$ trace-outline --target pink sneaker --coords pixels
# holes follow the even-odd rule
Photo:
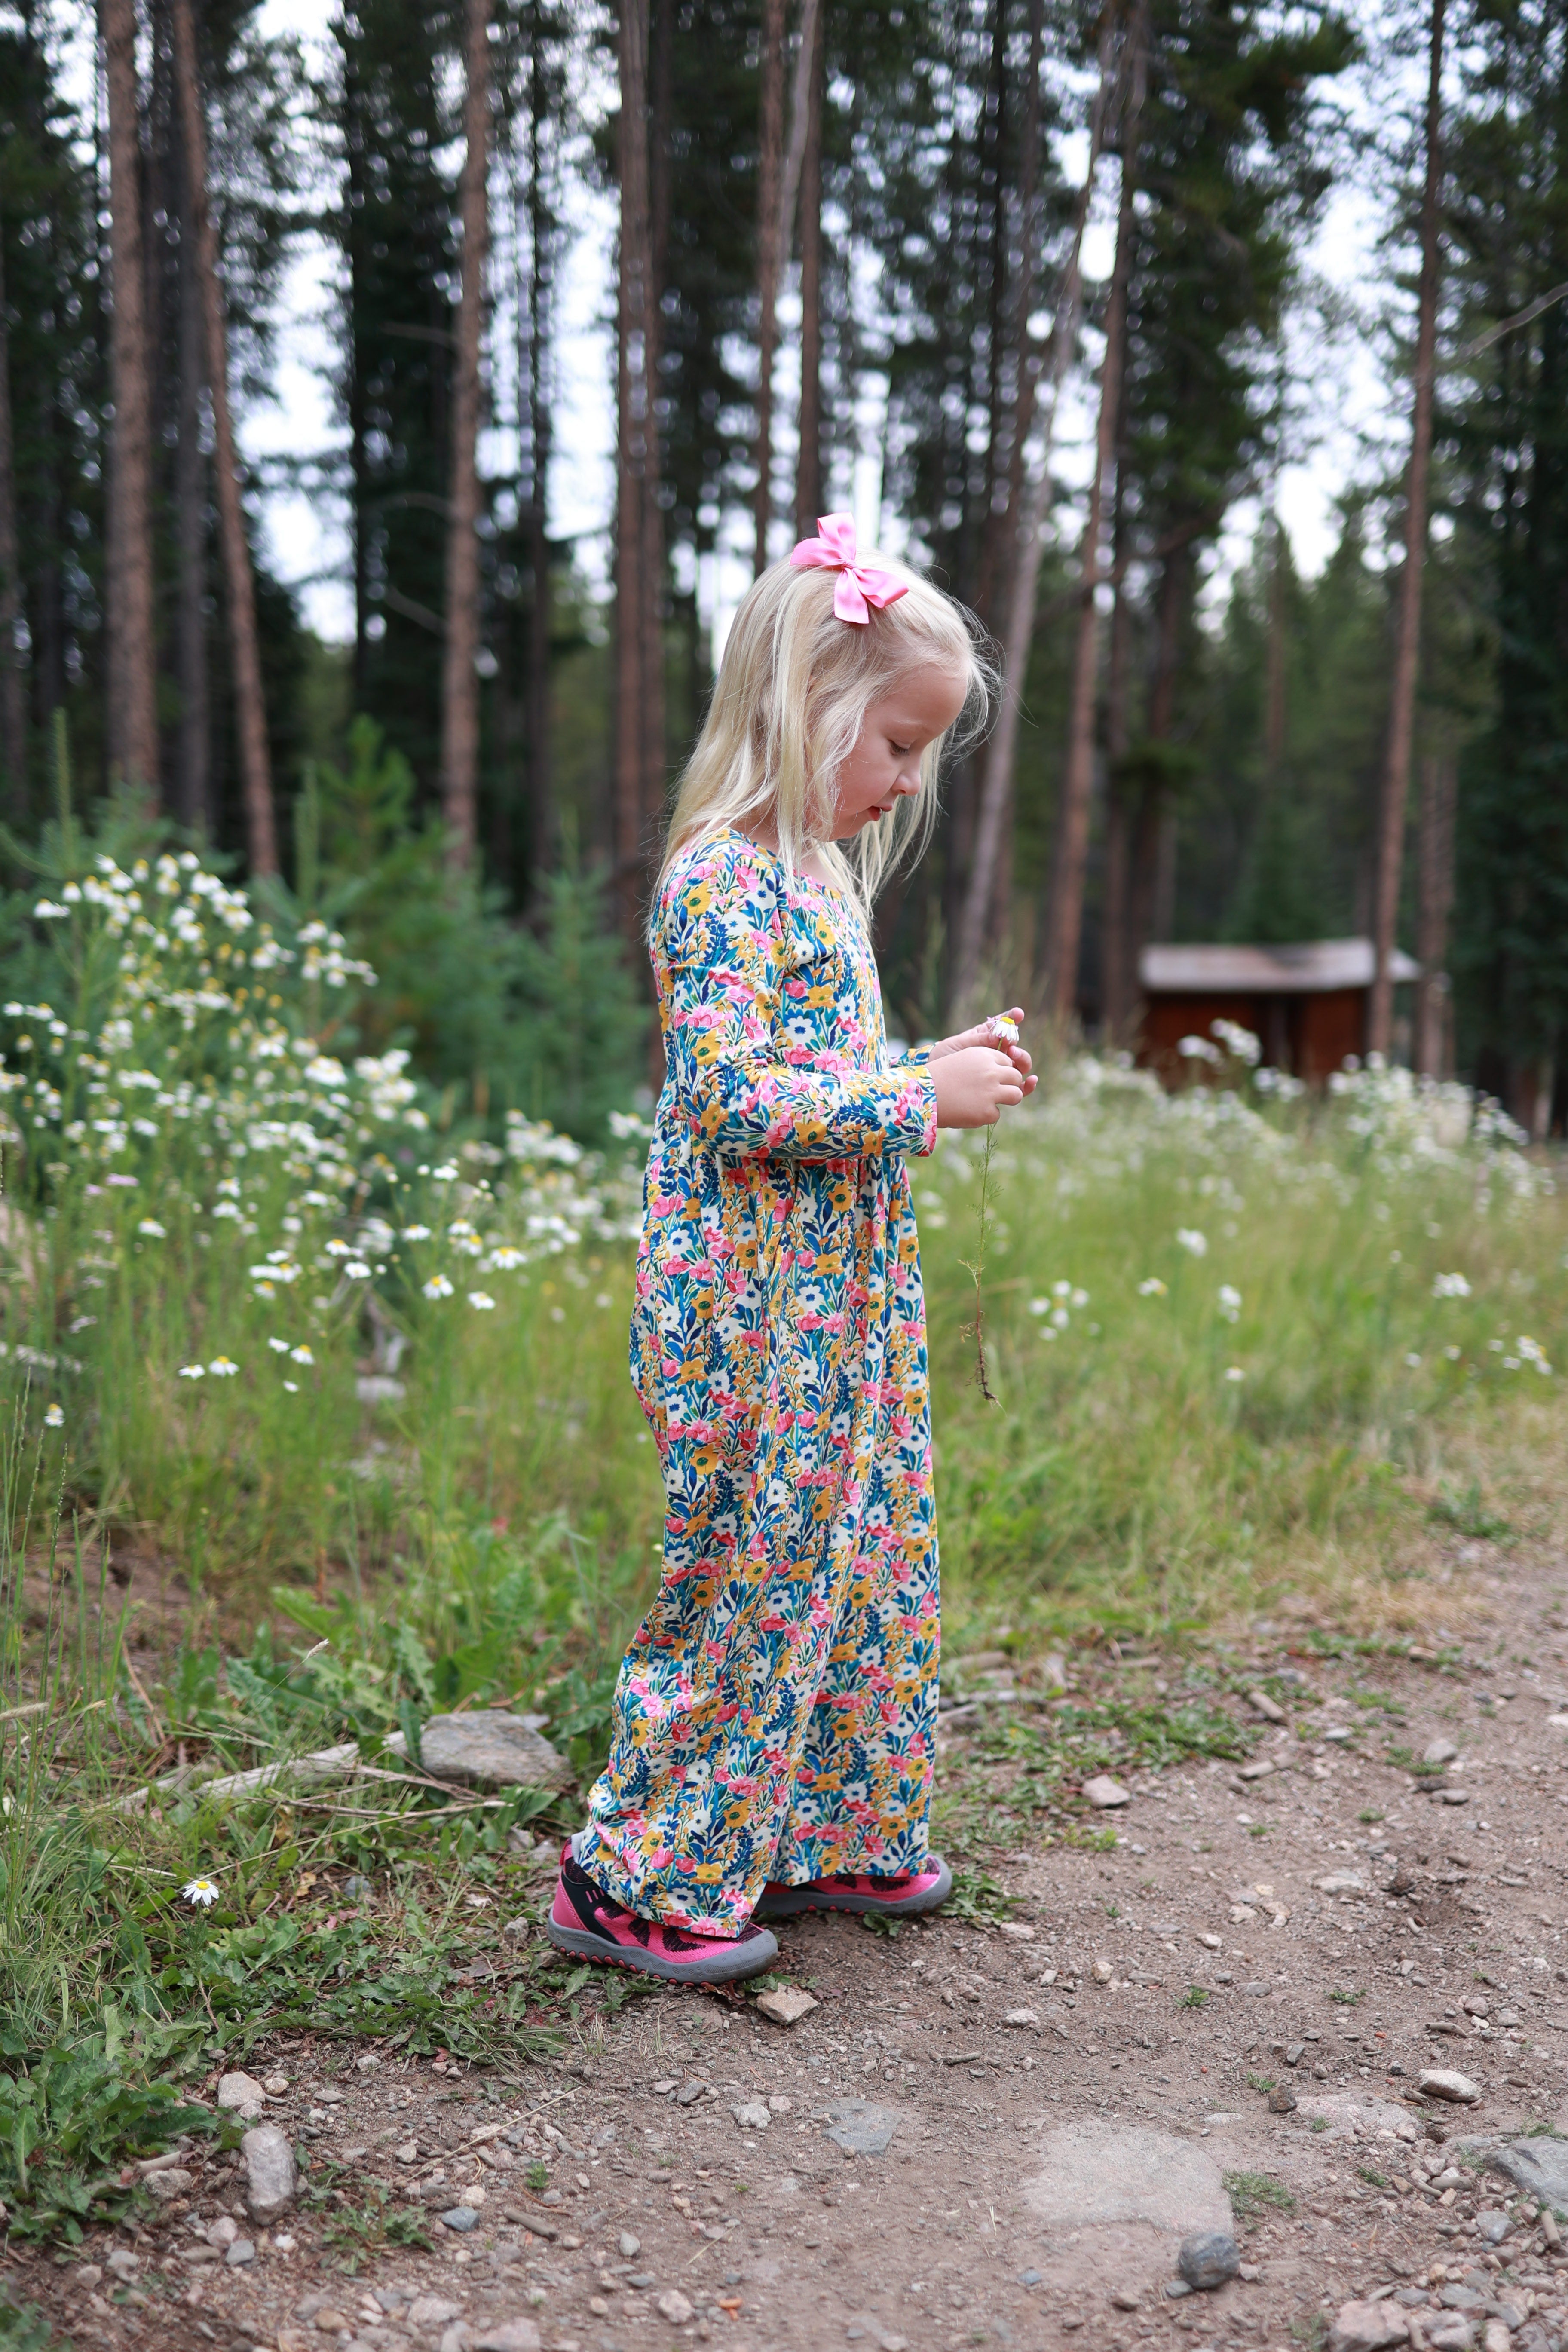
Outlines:
[[[664,1922],[649,1920],[621,1906],[598,1887],[577,1863],[569,1843],[563,1848],[557,1890],[545,1924],[548,1939],[560,1950],[677,1982],[710,1984],[747,1978],[766,1969],[778,1956],[775,1937],[752,1924],[736,1938],[699,1937]]]
[[[939,1857],[930,1856],[922,1871],[889,1876],[842,1874],[795,1885],[769,1882],[756,1905],[754,1917],[785,1917],[821,1909],[901,1917],[919,1916],[937,1909],[952,1892],[952,1868]]]

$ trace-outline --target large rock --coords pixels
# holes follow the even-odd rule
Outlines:
[[[836,2102],[826,2110],[829,2122],[827,2137],[849,2155],[879,2155],[885,2153],[894,2136],[899,2119],[896,2113],[858,2098]]]
[[[527,1787],[559,1790],[572,1780],[571,1766],[527,1718],[499,1711],[432,1717],[423,1727],[420,1743],[423,1764],[431,1777],[483,1788]]]
[[[540,2352],[541,2339],[538,2326],[531,2318],[517,2317],[491,2323],[480,2322],[471,2334],[472,2352]]]
[[[1510,2141],[1488,2153],[1489,2166],[1503,2173],[1535,2200],[1557,2211],[1568,2211],[1568,2141],[1545,2137]]]
[[[1390,2301],[1351,2301],[1341,2307],[1328,2338],[1328,2352],[1383,2352],[1383,2347],[1407,2342],[1409,2331],[1405,2313]]]
[[[1421,2070],[1417,2078],[1417,2089],[1428,2096],[1457,2104],[1475,2104],[1480,2100],[1480,2088],[1468,2077],[1456,2071],[1428,2068]]]
[[[1218,2166],[1190,2142],[1156,2129],[1085,2119],[1047,2131],[1041,2143],[1042,2170],[1023,2183],[1025,2199],[1055,2237],[1080,2229],[1126,2223],[1145,2223],[1177,2239],[1200,2230],[1231,2232],[1234,2219]]]
[[[283,2216],[294,2201],[298,2188],[298,2177],[293,2150],[286,2135],[274,2125],[261,2125],[244,2134],[241,2146],[247,2179],[246,2200],[252,2217],[264,2227]]]
[[[1241,2252],[1234,2237],[1226,2231],[1209,2230],[1194,2232],[1184,2239],[1178,2252],[1177,2267],[1180,2275],[1194,2290],[1213,2291],[1238,2274]]]

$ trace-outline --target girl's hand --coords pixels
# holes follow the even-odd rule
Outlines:
[[[1037,1090],[1038,1079],[1032,1070],[1032,1058],[1018,1042],[994,1034],[998,1019],[1019,1024],[1025,1016],[1022,1007],[1012,1007],[1003,1015],[991,1017],[967,1031],[941,1041],[927,1050],[928,1066],[978,1046],[986,1046],[1007,1055],[1027,1097]]]
[[[1035,1081],[1021,1078],[1007,1053],[982,1044],[966,1045],[947,1040],[939,1060],[935,1052],[929,1057],[935,1093],[938,1128],[969,1129],[995,1125],[1004,1108],[1016,1106]]]

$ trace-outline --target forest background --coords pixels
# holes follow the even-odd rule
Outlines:
[[[1449,974],[1401,1022],[1374,1003],[1374,1043],[1477,1081],[1542,1133],[1568,1103],[1568,792],[1564,788],[1568,425],[1563,394],[1567,42],[1555,10],[1479,0],[1423,13],[1269,7],[1258,0],[632,0],[614,10],[532,0],[363,0],[305,48],[246,0],[101,0],[94,83],[67,69],[75,20],[34,0],[0,16],[0,758],[13,880],[22,884],[70,763],[79,800],[119,789],[120,824],[167,822],[335,923],[382,978],[339,1022],[369,1050],[402,1041],[455,1109],[494,1123],[510,1105],[591,1136],[647,1073],[645,964],[637,938],[661,810],[710,689],[720,567],[782,554],[874,457],[886,532],[974,609],[1014,681],[994,736],[948,776],[935,854],[884,903],[879,940],[895,1028],[931,1033],[1006,973],[1046,1010],[1113,1044],[1133,1036],[1137,950],[1149,939],[1398,938]],[[558,361],[568,278],[595,264],[584,214],[613,199],[617,475],[611,578],[551,525],[552,480],[574,446]],[[1337,546],[1314,579],[1299,574],[1277,497],[1349,341],[1377,355],[1407,450],[1381,442],[1340,499]],[[239,461],[233,425],[275,391],[290,257],[308,236],[331,251],[324,327],[341,436],[330,457]],[[269,501],[304,492],[345,519],[353,641],[324,642],[262,556]],[[1325,204],[1352,184],[1379,218],[1378,274],[1352,304],[1310,267]],[[1226,520],[1245,503],[1262,517],[1248,561],[1215,572]],[[1094,440],[1089,488],[1055,425],[1075,401]],[[33,927],[26,886],[8,916],[16,945]]]

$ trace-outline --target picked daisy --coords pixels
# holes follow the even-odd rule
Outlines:
[[[192,1906],[203,1909],[209,1908],[219,1900],[221,1889],[210,1877],[200,1875],[186,1883],[182,1891],[182,1899]]]
[[[1019,1030],[1016,1023],[1009,1014],[995,1014],[988,1017],[986,1026],[993,1041],[999,1044],[1016,1044],[1019,1040]]]

